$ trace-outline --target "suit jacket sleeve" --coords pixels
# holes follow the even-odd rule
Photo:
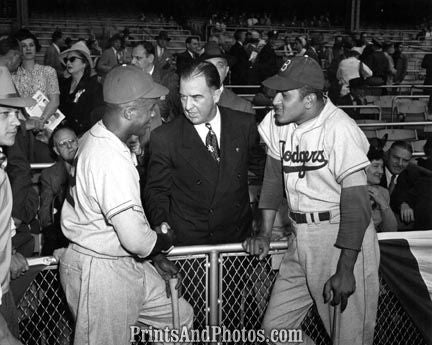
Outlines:
[[[146,213],[152,226],[159,226],[163,221],[168,221],[171,188],[172,182],[172,174],[173,168],[169,153],[168,143],[164,139],[162,135],[158,135],[160,131],[152,131],[150,139],[150,157],[148,166],[148,170],[146,186],[144,192],[144,201]]]
[[[33,220],[37,213],[39,205],[39,195],[33,187],[31,172],[30,163],[26,154],[24,135],[19,131],[17,135],[15,144],[7,149],[8,163],[6,170],[10,180],[13,198],[13,207],[12,216],[22,221],[23,223],[28,224]]]
[[[420,174],[415,167],[409,167],[399,175],[395,188],[391,195],[391,208],[397,213],[399,213],[401,204],[404,202],[408,204],[412,209],[414,206],[415,197],[412,192],[414,185],[414,181],[419,178]]]
[[[53,188],[53,182],[49,173],[47,173],[47,170],[43,170],[40,177],[41,193],[41,202],[39,212],[39,218],[42,228],[44,228],[51,224],[52,224],[51,210],[51,206],[55,196],[55,192]]]
[[[249,171],[255,174],[259,181],[262,182],[264,174],[264,169],[266,157],[266,154],[263,147],[260,145],[258,132],[256,123],[254,118],[251,117],[249,128],[248,143],[249,141]]]

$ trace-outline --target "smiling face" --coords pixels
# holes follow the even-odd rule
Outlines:
[[[366,169],[367,183],[370,185],[379,185],[384,172],[384,163],[383,159],[378,159],[376,160],[372,160],[370,164]]]
[[[20,123],[18,120],[19,109],[4,107],[0,106],[0,146],[11,146],[15,143],[15,138],[19,125],[20,127]]]
[[[387,168],[389,169],[392,174],[396,174],[397,175],[399,174],[406,169],[412,157],[412,154],[407,150],[401,147],[395,146],[389,150],[386,163]]]
[[[146,135],[150,129],[152,120],[156,114],[156,110],[158,99],[152,98],[141,98],[133,102],[125,111],[129,112],[130,116],[131,126],[131,135],[141,136]]]
[[[34,60],[35,58],[36,50],[36,46],[34,40],[30,38],[28,38],[21,41],[22,52],[22,56],[23,60]]]
[[[183,110],[186,117],[192,124],[197,125],[211,121],[216,116],[216,104],[219,100],[220,96],[220,89],[212,88],[208,86],[204,75],[197,75],[186,79],[182,78],[180,81],[180,94]]]

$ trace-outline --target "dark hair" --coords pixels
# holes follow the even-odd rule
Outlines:
[[[57,40],[62,38],[63,36],[62,32],[59,30],[55,30],[52,35],[52,42],[54,42],[54,44]]]
[[[153,44],[151,42],[147,41],[142,41],[135,44],[134,47],[142,46],[145,50],[146,52],[146,56],[150,55],[150,54],[155,56],[155,48]]]
[[[302,99],[306,97],[307,95],[311,94],[315,94],[317,98],[318,101],[323,101],[324,99],[324,95],[323,90],[321,90],[305,85],[307,86],[304,86],[299,89],[300,98]]]
[[[205,61],[196,61],[182,71],[180,78],[183,79],[188,79],[202,75],[205,77],[206,83],[209,88],[213,88],[218,89],[221,87],[221,82],[219,74],[217,69],[212,63]]]
[[[423,148],[424,150],[425,155],[429,158],[430,157],[432,157],[432,139],[428,139],[425,144]]]
[[[20,51],[20,46],[18,40],[10,36],[7,37],[0,40],[0,56],[5,56],[9,51],[14,50]]]
[[[242,32],[243,33],[247,32],[246,31],[241,29],[239,29],[235,31],[234,34],[234,38],[236,41],[241,39]]]
[[[367,156],[370,162],[371,162],[374,160],[384,160],[384,152],[380,147],[379,149],[373,146],[370,146]]]
[[[412,154],[413,152],[413,150],[411,144],[407,141],[397,140],[399,141],[395,141],[391,146],[389,150],[393,150],[391,149],[398,147],[406,150]]]
[[[21,42],[22,41],[28,39],[32,39],[36,47],[36,52],[39,52],[41,48],[41,46],[38,40],[35,35],[34,35],[27,29],[23,29],[25,28],[18,30],[15,34],[16,39]]]
[[[121,35],[116,34],[114,35],[109,39],[109,44],[111,48],[112,46],[116,40],[120,41],[120,44],[123,44],[123,39],[119,36]]]
[[[195,36],[190,36],[186,38],[185,42],[186,44],[190,44],[191,43],[193,39],[197,39],[197,40],[199,39]]]

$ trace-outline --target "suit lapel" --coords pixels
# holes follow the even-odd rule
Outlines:
[[[198,172],[204,178],[216,186],[218,177],[219,167],[215,160],[210,155],[201,139],[193,126],[183,115],[182,124],[182,145],[179,150],[180,153],[190,166]]]
[[[235,124],[227,109],[220,107],[221,121],[221,141],[220,145],[221,151],[221,157],[219,171],[219,182],[215,197],[216,200],[219,195],[223,195],[224,191],[229,187],[232,176],[236,173],[236,169],[243,154],[248,154],[242,152],[243,148],[241,144],[241,139],[236,132]]]

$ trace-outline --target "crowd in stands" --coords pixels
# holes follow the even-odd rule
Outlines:
[[[42,233],[44,238],[42,254],[50,255],[57,249],[66,246],[68,242],[60,230],[60,212],[67,193],[74,157],[80,145],[80,138],[102,118],[106,110],[104,101],[103,86],[108,73],[122,64],[134,65],[168,90],[168,94],[160,98],[152,112],[153,120],[148,132],[141,136],[130,137],[128,144],[135,156],[142,183],[149,181],[155,189],[147,193],[147,200],[158,200],[164,187],[157,169],[164,158],[162,153],[159,163],[152,161],[153,175],[147,176],[150,132],[159,128],[157,133],[164,133],[168,148],[176,152],[175,138],[167,139],[172,133],[159,129],[176,120],[183,111],[182,104],[183,91],[179,89],[179,78],[194,62],[207,61],[214,65],[219,73],[218,88],[221,92],[216,103],[221,107],[255,116],[253,105],[272,106],[272,94],[262,86],[252,102],[240,97],[231,90],[228,85],[258,85],[274,74],[295,56],[307,56],[314,59],[326,70],[328,96],[337,106],[366,105],[365,91],[368,86],[397,85],[402,83],[407,73],[407,60],[400,43],[370,40],[365,33],[336,37],[332,45],[324,42],[321,36],[299,36],[294,39],[275,30],[262,33],[252,27],[259,25],[272,25],[271,15],[232,18],[225,14],[216,14],[209,20],[217,29],[204,46],[195,35],[186,38],[184,52],[174,54],[170,49],[168,32],[162,30],[155,38],[155,42],[134,40],[127,28],[112,35],[107,48],[102,50],[94,36],[73,41],[65,39],[60,29],[53,32],[51,46],[46,50],[42,66],[36,60],[36,53],[40,51],[39,39],[26,28],[0,40],[0,65],[9,70],[18,93],[23,97],[33,97],[39,90],[49,99],[39,118],[22,116],[14,145],[4,149],[8,159],[7,171],[12,188],[13,200],[13,218],[18,232],[13,241],[14,248],[26,258],[33,254],[33,239],[31,233]],[[385,139],[372,145],[368,157],[371,164],[366,170],[373,220],[377,231],[420,230],[430,229],[432,225],[431,209],[432,205],[432,139],[428,140],[424,148],[426,158],[413,161],[411,144],[396,140],[388,150],[384,151]],[[248,166],[258,180],[262,178],[265,158],[264,149],[249,143],[250,157],[254,158]],[[52,166],[41,172],[38,196],[33,186],[30,164],[54,162]],[[234,24],[251,28],[236,30],[231,46],[219,38],[228,24]],[[64,122],[52,132],[45,128],[45,123],[58,109],[66,116]],[[292,18],[291,26],[330,26],[329,16],[322,16],[305,23]],[[429,54],[422,65],[426,70],[427,84],[431,84],[432,66]],[[201,244],[212,238],[213,234],[208,238],[195,240],[182,237],[181,244]],[[358,109],[347,109],[346,113],[356,120],[359,116]],[[196,185],[188,188],[198,188],[203,178],[196,176]],[[233,235],[230,241],[240,241],[245,237]],[[237,178],[242,181],[246,178],[241,170]],[[221,235],[216,233],[217,243],[223,242]],[[247,127],[250,121],[245,118],[241,125]],[[378,93],[391,93],[383,87]],[[165,148],[161,141],[159,148]],[[176,192],[184,193],[186,189]]]

